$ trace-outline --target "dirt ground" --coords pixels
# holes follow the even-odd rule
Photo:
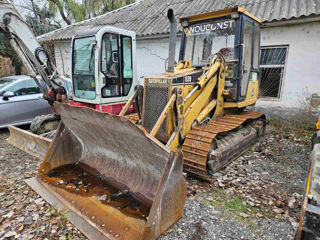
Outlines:
[[[308,164],[308,155],[310,151],[310,143],[311,132],[297,130],[285,131],[280,125],[269,124],[265,139],[214,176],[212,183],[204,183],[187,176],[188,192],[183,218],[160,237],[161,240],[182,239],[200,240],[221,239],[292,239],[297,224]],[[36,175],[40,161],[7,144],[6,140],[9,135],[8,130],[0,130],[0,239],[85,239],[81,232],[76,228],[61,214],[48,204],[24,183],[25,179]]]

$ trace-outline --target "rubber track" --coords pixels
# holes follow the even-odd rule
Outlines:
[[[244,112],[237,114],[227,114],[215,121],[212,121],[205,125],[201,126],[197,126],[192,129],[186,136],[186,138],[182,146],[182,150],[184,158],[184,171],[191,175],[195,176],[204,180],[210,180],[210,177],[207,172],[207,161],[208,155],[211,149],[211,144],[215,137],[220,133],[227,132],[232,130],[242,125],[246,121],[250,119],[258,119],[265,114],[257,112],[244,111]]]

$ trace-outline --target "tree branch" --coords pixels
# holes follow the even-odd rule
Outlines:
[[[62,18],[65,22],[67,25],[71,25],[71,21],[67,18],[64,12],[63,7],[59,1],[60,0],[48,0],[51,2],[55,4],[58,8],[60,14]]]

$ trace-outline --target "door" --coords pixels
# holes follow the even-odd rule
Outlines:
[[[1,111],[0,119],[0,126],[11,124],[16,125],[27,123],[31,123],[32,119],[39,115],[51,113],[51,108],[47,101],[42,98],[42,94],[39,88],[33,79],[29,79],[27,80],[21,81],[5,90],[8,92],[13,92],[16,96],[11,97],[7,100],[1,99],[0,102],[0,113]]]
[[[132,49],[132,38],[128,36],[110,33],[105,33],[102,40],[101,65],[101,71],[104,76],[104,86],[102,89],[102,98],[127,96],[131,88],[133,79]]]
[[[245,19],[243,27],[244,29],[243,36],[243,49],[242,70],[241,91],[241,96],[244,97],[246,96],[248,84],[252,67],[252,59],[253,39],[253,22],[245,18],[244,17],[244,21]]]
[[[121,82],[120,75],[119,52],[119,35],[117,34],[107,33],[103,35],[102,43],[101,66],[101,71],[104,75],[104,81],[105,85],[102,89],[102,98],[112,97],[116,97],[121,96]]]

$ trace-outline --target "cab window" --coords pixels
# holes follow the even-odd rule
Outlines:
[[[126,96],[127,96],[130,90],[132,83],[133,76],[132,59],[132,41],[131,37],[125,36],[121,36],[121,42],[123,49],[122,47],[123,53],[122,51],[123,66],[122,70],[123,82],[122,86],[123,88],[123,95]]]
[[[212,20],[202,23],[197,23],[192,25],[185,29],[186,37],[185,60],[192,60],[192,64],[202,64],[206,63],[210,55],[219,52],[225,56],[227,60],[233,60],[234,58],[235,29],[235,24],[236,24],[234,20],[225,19],[223,20]]]
[[[76,97],[86,99],[95,99],[96,95],[95,90],[95,71],[94,73],[95,67],[94,63],[95,43],[95,37],[85,37],[83,38],[75,39],[73,47],[73,79],[74,93]]]
[[[102,97],[107,98],[105,97],[127,96],[130,90],[132,85],[133,75],[132,52],[132,38],[127,36],[120,35],[109,33],[105,33],[102,40],[101,61],[101,71],[104,75],[105,81],[105,85],[102,89]]]
[[[103,36],[102,44],[101,65],[101,70],[105,77],[105,81],[106,85],[102,89],[102,97],[109,97],[120,96],[120,85],[119,52],[118,39],[118,35],[109,33],[108,33]]]
[[[247,88],[250,76],[251,69],[252,63],[252,58],[253,38],[253,23],[249,21],[245,21],[244,24],[244,28],[243,47],[243,61],[242,59],[243,68],[242,75],[243,73],[241,84],[241,96],[245,96],[247,91]]]
[[[259,62],[260,46],[260,29],[259,25],[255,23],[254,26],[254,38],[253,61],[253,69],[258,69],[259,67]]]

